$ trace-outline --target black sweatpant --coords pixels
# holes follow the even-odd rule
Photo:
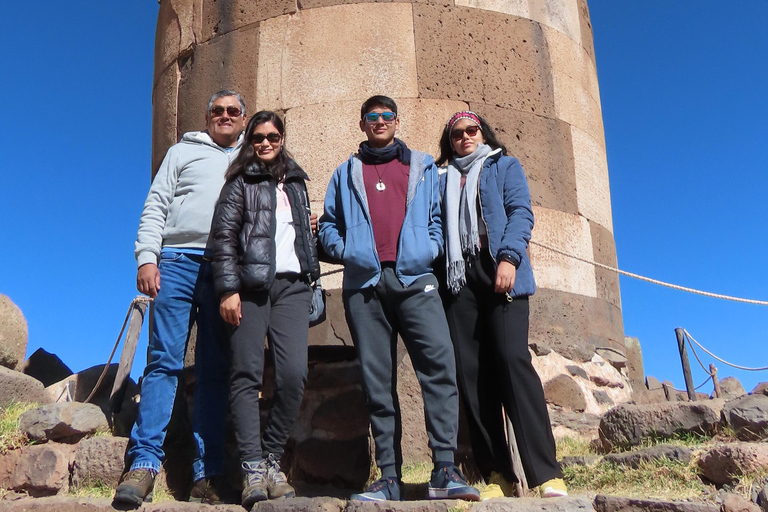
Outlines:
[[[504,428],[503,405],[513,424],[519,452],[529,487],[537,486],[553,478],[563,477],[556,456],[556,451],[541,381],[533,366],[528,347],[529,303],[527,297],[516,298],[510,303],[505,295],[494,292],[496,266],[487,250],[468,265],[466,273],[467,283],[456,295],[444,293],[446,312],[456,355],[459,387],[466,404],[469,433],[475,460],[481,473],[487,479],[492,470],[501,473],[508,481],[517,481],[513,473]]]
[[[431,274],[422,277],[406,288],[399,281],[392,266],[384,266],[380,280],[375,287],[358,290],[344,290],[343,298],[347,320],[360,360],[376,449],[376,463],[382,470],[383,476],[400,476],[402,462],[401,439],[401,415],[396,388],[396,354],[398,333],[402,337],[421,387],[424,404],[427,434],[434,462],[453,462],[458,428],[458,395],[453,351],[435,276]]]
[[[278,274],[270,290],[241,294],[242,317],[239,326],[231,329],[231,339],[232,369],[230,381],[230,404],[241,461],[252,461],[263,458],[270,453],[280,457],[299,413],[307,371],[308,321],[311,294],[309,284],[297,274]],[[259,392],[262,387],[265,335],[268,339],[275,369],[275,394],[262,441],[260,431]]]

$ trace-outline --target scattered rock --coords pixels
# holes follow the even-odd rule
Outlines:
[[[606,391],[602,390],[593,390],[592,393],[597,403],[603,405],[613,405],[615,404]]]
[[[589,377],[589,380],[599,386],[607,386],[610,382],[610,380],[605,377],[596,375],[594,375]]]
[[[637,469],[641,462],[646,462],[664,459],[679,461],[688,463],[692,456],[692,450],[686,447],[670,445],[656,445],[649,448],[625,453],[609,454],[604,457],[604,460],[620,465],[630,466]]]
[[[582,412],[586,409],[586,401],[581,387],[568,375],[560,374],[545,383],[543,387],[547,403],[553,404],[559,406],[575,411]]]
[[[127,438],[107,436],[98,436],[80,441],[76,449],[72,466],[72,486],[76,488],[89,486],[97,482],[109,487],[115,487],[118,482],[124,468],[124,457],[128,442]]]
[[[725,493],[722,498],[721,508],[721,512],[761,512],[761,508],[755,504],[739,495],[731,493]]]
[[[768,433],[768,396],[761,394],[745,395],[726,402],[722,414],[726,424],[733,428],[737,435],[738,439],[745,441],[754,441],[764,439]]]
[[[552,349],[548,346],[541,343],[537,342],[535,343],[531,343],[527,346],[533,351],[535,355],[540,357],[545,356],[551,353]]]
[[[582,378],[586,380],[590,380],[585,370],[579,366],[575,365],[566,365],[565,367],[569,373],[573,376],[577,376]]]
[[[762,382],[757,384],[750,394],[763,394],[768,395],[768,382]]]
[[[716,433],[720,420],[720,415],[723,405],[723,400],[712,400],[705,402],[685,402],[648,405],[622,404],[608,411],[600,421],[599,433],[604,449],[609,450],[615,447],[639,446],[643,439],[653,437],[670,438],[677,434],[689,433],[703,435],[710,435]]]
[[[50,401],[41,382],[34,378],[4,367],[0,367],[0,407],[12,401],[21,402],[49,403]]]
[[[552,427],[555,429],[564,428],[574,433],[590,439],[596,437],[598,428],[600,421],[600,417],[590,413],[581,413],[565,409],[559,406],[548,404],[548,410]]]
[[[647,376],[646,379],[646,386],[649,391],[653,391],[655,390],[662,389],[662,385],[660,381],[656,378],[652,376]]]
[[[34,497],[48,496],[67,491],[69,483],[69,465],[75,448],[70,445],[55,443],[49,443],[42,445],[24,446],[16,456],[15,465],[13,472],[8,479],[1,486],[18,492],[23,491]]]
[[[23,361],[25,356],[28,338],[28,330],[26,321],[21,311],[6,295],[0,294],[0,366],[12,369],[17,369]]]
[[[764,512],[768,511],[768,483],[757,490],[756,502],[761,508]]]
[[[734,377],[726,377],[720,381],[720,385],[722,394],[721,398],[728,399],[736,398],[747,394],[739,380]]]
[[[21,365],[20,371],[27,375],[35,378],[44,384],[45,388],[68,377],[73,373],[70,368],[66,366],[60,358],[54,354],[47,352],[43,348],[39,348]]]
[[[594,506],[594,510],[598,512],[710,512],[721,512],[719,505],[699,502],[688,502],[676,501],[670,502],[659,500],[599,495],[595,497]]]
[[[23,413],[19,418],[20,428],[31,440],[42,442],[52,440],[70,443],[75,443],[87,435],[109,428],[106,418],[100,408],[95,405],[76,402],[49,404]]]
[[[762,443],[736,443],[717,444],[699,457],[699,466],[703,474],[708,480],[717,485],[721,485],[731,483],[742,474],[768,469],[768,444]]]
[[[595,353],[599,355],[607,361],[617,369],[621,369],[627,367],[627,356],[615,349],[606,347],[599,347],[595,349]]]

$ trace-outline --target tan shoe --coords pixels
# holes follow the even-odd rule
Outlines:
[[[221,494],[218,483],[221,480],[217,477],[207,477],[199,479],[195,482],[190,493],[189,501],[191,502],[208,504],[213,505],[222,504],[223,500]]]
[[[138,507],[144,502],[151,502],[156,472],[150,469],[138,469],[131,470],[123,474],[114,496],[114,502],[132,505]]]
[[[287,477],[281,470],[279,461],[274,454],[269,454],[266,460],[267,468],[267,487],[270,499],[282,498],[283,497],[290,498],[295,497],[295,490],[287,481]]]
[[[241,466],[243,471],[243,489],[241,497],[242,506],[249,511],[257,501],[263,501],[268,499],[267,482],[267,468],[265,459],[252,462],[243,462]]]

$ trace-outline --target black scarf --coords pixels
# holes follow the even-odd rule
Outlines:
[[[361,143],[359,146],[358,156],[363,163],[369,165],[377,165],[387,163],[397,158],[403,165],[410,165],[411,155],[410,149],[399,139],[395,138],[393,143],[381,148],[374,148],[369,145],[367,141]]]

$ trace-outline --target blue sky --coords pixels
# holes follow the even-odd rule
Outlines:
[[[154,32],[158,6],[156,1],[100,2],[41,0],[37,2],[4,2],[2,9],[3,70],[0,89],[9,109],[0,125],[0,241],[0,291],[21,307],[29,325],[28,355],[40,347],[57,354],[75,371],[106,361],[132,297],[136,296],[133,242],[150,178],[151,98]],[[590,0],[605,128],[618,259],[621,269],[696,288],[768,301],[766,205],[768,148],[768,35],[768,2],[753,0],[726,4],[709,0],[645,1]],[[674,334],[679,325],[721,357],[744,366],[767,366],[768,308],[700,297],[621,277],[625,333],[641,339],[646,373],[684,386]],[[768,374],[732,370],[718,362],[719,376],[736,375],[749,391]],[[707,378],[693,360],[695,385]],[[146,341],[143,337],[134,370],[137,376]]]

